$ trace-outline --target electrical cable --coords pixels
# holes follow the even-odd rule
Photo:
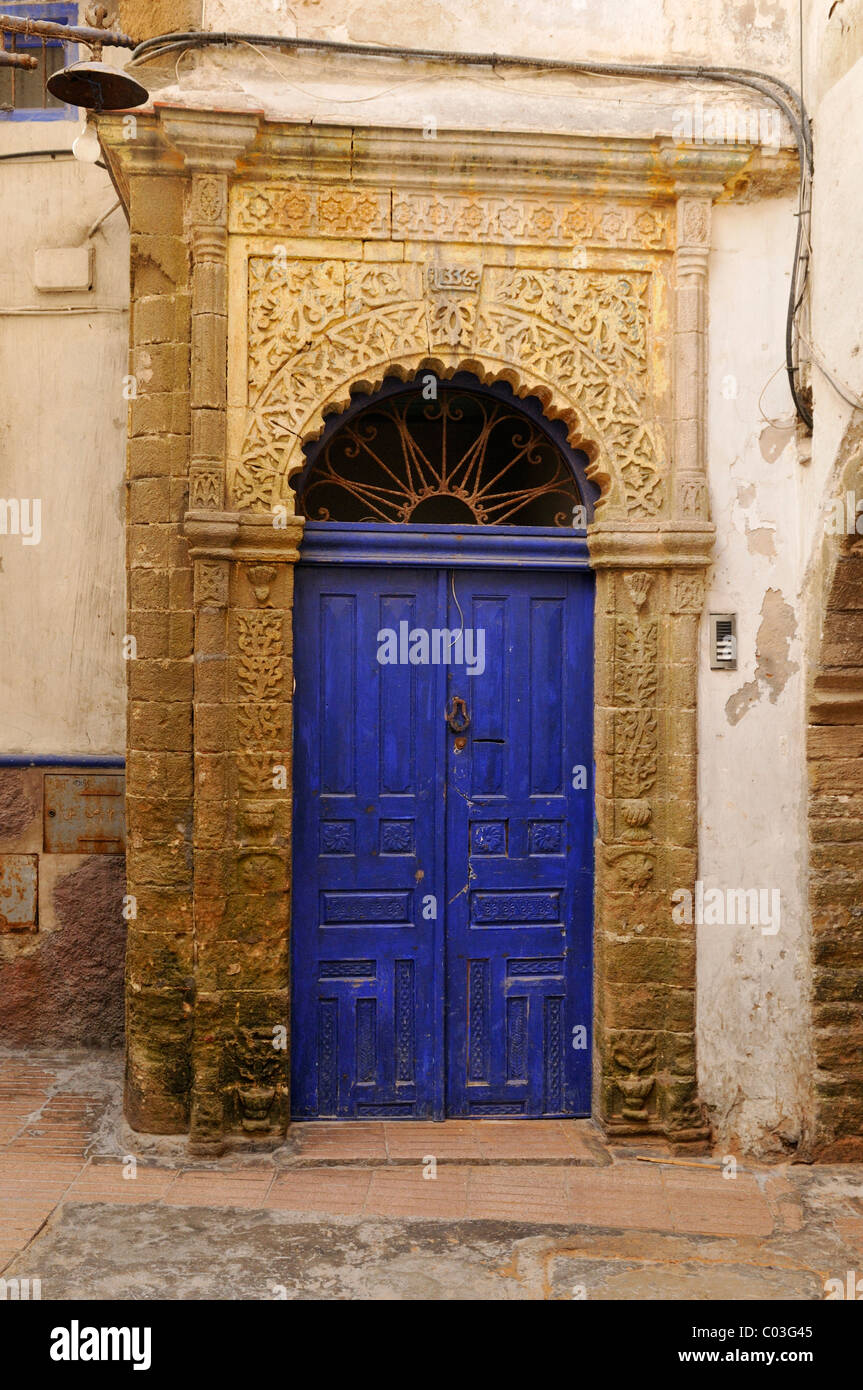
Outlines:
[[[447,50],[359,44],[349,42],[227,31],[218,32],[184,31],[155,36],[135,46],[128,67],[191,48],[243,44],[254,47],[273,47],[291,50],[464,65],[516,68],[573,75],[587,75],[654,80],[691,80],[735,85],[757,92],[775,104],[785,116],[794,134],[800,166],[798,222],[787,314],[785,340],[786,372],[796,412],[809,429],[813,424],[811,410],[801,394],[796,378],[799,371],[795,358],[796,317],[808,283],[809,255],[800,271],[804,219],[809,217],[808,191],[814,165],[811,126],[801,94],[782,79],[753,69],[689,65],[583,62],[489,53],[457,52]]]
[[[63,149],[43,149],[25,150],[8,153],[0,154],[0,161],[5,161],[30,158],[38,156],[41,157],[67,157],[74,158],[72,149],[70,147]]]

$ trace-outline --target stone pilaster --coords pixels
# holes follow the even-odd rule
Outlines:
[[[703,599],[707,536],[672,530],[651,535],[604,531],[592,558],[597,569],[595,694],[598,840],[595,855],[596,1076],[594,1112],[610,1134],[660,1133],[677,1143],[703,1142],[708,1134],[695,1089],[695,932],[692,923],[674,922],[672,893],[678,888],[692,889],[696,875],[697,833],[696,780],[696,692],[698,623]]]
[[[190,1146],[194,1152],[205,1153],[221,1149],[223,1132],[221,984],[216,962],[216,947],[224,919],[229,869],[224,847],[230,838],[234,814],[229,793],[227,712],[228,612],[231,545],[238,531],[237,518],[214,511],[188,512],[184,523],[194,564],[195,631],[193,897],[195,952],[195,982],[192,1045],[192,1092]]]
[[[190,510],[221,509],[225,499],[227,318],[227,175],[217,172],[194,174],[191,181],[187,218],[193,260],[191,322],[191,405],[192,447],[190,465]]]
[[[289,1016],[292,798],[293,606],[294,574],[303,524],[302,518],[277,518],[243,517],[231,582],[228,731],[232,751],[235,822],[233,828],[231,882],[220,947],[223,982],[223,1015],[227,1034],[225,1102],[229,1129],[251,1140],[271,1140],[283,1135],[289,1118],[290,1020]]]
[[[710,244],[711,202],[709,197],[685,195],[679,199],[677,205],[677,246],[675,258],[674,384],[673,474],[674,475],[674,514],[687,522],[706,521],[709,515],[706,463],[707,321],[707,275]]]
[[[227,227],[228,179],[240,154],[255,136],[255,118],[220,119],[193,112],[177,112],[165,117],[165,130],[190,175],[185,222],[192,253],[190,394],[191,434],[188,507],[184,527],[194,565],[194,702],[193,743],[195,776],[193,850],[194,985],[191,1063],[190,1151],[201,1154],[219,1152],[224,1142],[226,1054],[231,1035],[224,1016],[224,990],[234,968],[224,949],[235,863],[230,851],[236,820],[229,702],[229,602],[233,543],[240,529],[237,516],[223,512],[225,501],[228,292],[227,287]]]
[[[192,869],[192,569],[179,528],[187,505],[190,430],[188,380],[189,346],[189,259],[183,231],[184,181],[155,169],[130,176],[132,323],[130,365],[123,392],[129,400],[129,435],[127,456],[128,734],[127,767],[127,891],[130,901],[126,971],[126,1113],[133,1128],[154,1133],[184,1132],[188,1125],[190,1065],[189,1048],[193,980]]]

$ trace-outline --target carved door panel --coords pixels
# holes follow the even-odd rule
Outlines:
[[[468,630],[484,632],[485,671],[469,678],[458,668],[448,669],[448,695],[464,698],[470,721],[463,744],[450,733],[447,762],[447,1113],[453,1115],[507,1115],[531,1117],[589,1113],[591,989],[592,735],[592,588],[588,574],[461,572],[455,574],[449,626],[459,626],[456,596]]]
[[[298,569],[295,611],[295,744],[293,891],[293,1112],[296,1117],[430,1116],[442,1112],[442,953],[439,916],[423,915],[423,899],[433,894],[442,902],[443,847],[442,818],[443,740],[432,737],[443,701],[442,668],[378,662],[380,629],[434,628],[443,597],[443,576],[436,570],[338,568]]]
[[[592,587],[588,573],[330,565],[298,566],[295,611],[295,696],[293,905],[293,1112],[295,1117],[436,1117],[446,1114],[534,1116],[589,1113],[590,954],[592,831]],[[381,632],[397,636],[393,662],[381,662]],[[429,634],[428,648],[409,642],[415,631]]]

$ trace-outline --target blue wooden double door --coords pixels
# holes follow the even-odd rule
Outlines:
[[[592,586],[590,573],[577,569],[498,568],[429,563],[307,563],[298,565],[295,621],[294,839],[292,925],[292,1107],[295,1118],[547,1117],[589,1114],[590,1071],[592,871]]]

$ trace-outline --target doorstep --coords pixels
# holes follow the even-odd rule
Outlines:
[[[605,1167],[613,1161],[599,1129],[589,1120],[503,1120],[453,1119],[444,1121],[325,1121],[293,1122],[289,1130],[287,1149],[279,1152],[280,1164],[293,1168],[356,1165],[366,1167],[420,1164],[432,1158],[439,1164],[491,1165],[495,1164]]]

